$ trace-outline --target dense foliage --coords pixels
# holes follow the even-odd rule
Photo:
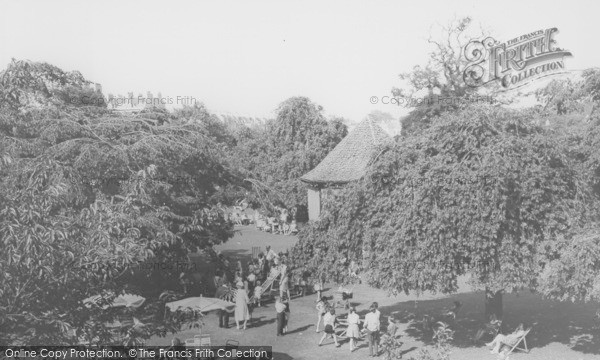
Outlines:
[[[277,117],[259,129],[249,129],[238,133],[238,146],[234,149],[232,162],[251,186],[252,201],[270,211],[274,205],[290,208],[307,205],[306,186],[298,179],[317,165],[347,134],[347,129],[341,119],[326,120],[322,113],[322,107],[313,103],[306,97],[293,97],[283,102],[277,110]]]
[[[150,298],[145,313],[138,315],[151,323],[143,337],[176,329],[178,324],[148,315],[156,313],[159,292],[166,289],[179,290],[178,280],[181,272],[188,269],[171,266],[140,270],[140,263],[169,264],[189,264],[188,254],[199,249],[208,249],[232,236],[232,224],[225,220],[223,212],[213,206],[218,188],[232,181],[233,177],[224,166],[225,156],[205,126],[177,119],[159,109],[149,109],[136,117],[120,116],[107,111],[105,103],[98,101],[88,105],[79,101],[73,102],[64,94],[90,94],[86,81],[72,82],[72,76],[50,65],[26,62],[14,62],[2,74],[0,92],[4,99],[0,117],[0,156],[3,160],[0,169],[0,273],[0,326],[2,343],[49,344],[73,344],[80,337],[106,344],[110,333],[106,325],[115,314],[107,314],[100,308],[87,308],[80,303],[84,298],[112,290],[112,297],[126,291]]]
[[[594,216],[587,210],[594,199],[590,187],[590,177],[579,172],[579,163],[589,160],[575,158],[587,152],[569,153],[562,133],[558,134],[540,125],[535,112],[506,110],[499,107],[475,106],[457,113],[448,113],[438,118],[419,136],[409,136],[387,148],[376,158],[364,179],[343,189],[326,204],[320,220],[303,229],[292,256],[298,264],[338,282],[352,281],[347,268],[352,260],[362,265],[364,277],[370,285],[395,291],[456,291],[458,275],[470,274],[475,288],[487,288],[494,292],[538,287],[540,274],[550,267],[557,268],[547,247],[559,236],[580,225],[585,216]],[[573,267],[577,262],[573,259],[568,262]],[[553,280],[548,274],[546,284]]]

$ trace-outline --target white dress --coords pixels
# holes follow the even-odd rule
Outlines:
[[[234,316],[236,321],[242,321],[249,320],[250,316],[249,309],[247,304],[249,301],[248,295],[244,289],[238,289],[236,293],[236,301],[235,312]]]
[[[347,331],[346,336],[350,338],[359,338],[360,334],[358,325],[360,320],[359,315],[355,313],[352,313],[348,315],[348,327]]]

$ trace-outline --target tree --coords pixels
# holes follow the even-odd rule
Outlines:
[[[251,184],[254,202],[272,211],[276,205],[290,208],[307,205],[305,185],[298,179],[317,165],[343,138],[348,133],[342,119],[336,118],[327,121],[322,113],[322,107],[315,104],[305,97],[294,97],[285,101],[278,107],[276,119],[272,120],[263,128],[238,133],[240,137],[233,156],[234,167],[242,169],[243,177]]]
[[[177,280],[184,269],[170,266],[140,273],[139,263],[188,264],[187,254],[225,241],[234,234],[232,225],[212,202],[217,188],[230,182],[234,178],[221,163],[226,157],[201,125],[175,119],[162,123],[141,116],[127,117],[117,116],[101,106],[82,106],[61,101],[60,95],[64,89],[59,86],[43,97],[44,102],[26,102],[38,93],[36,86],[47,86],[33,80],[51,77],[43,72],[50,68],[50,74],[62,73],[51,66],[28,63],[16,72],[13,66],[3,73],[3,95],[18,100],[1,109],[0,120],[0,220],[0,287],[0,326],[2,343],[47,344],[74,344],[82,336],[93,342],[106,344],[114,340],[106,324],[117,316],[96,307],[88,308],[80,302],[90,295],[105,294],[107,302],[125,290],[150,298],[141,315],[148,325],[140,336],[147,337],[179,330],[183,318],[163,319],[156,310],[164,308],[165,297],[159,298],[157,289],[178,290]],[[24,83],[19,77],[32,80]]]
[[[531,120],[537,115],[531,111],[515,111],[486,106],[474,106],[457,113],[447,113],[432,122],[431,126],[420,135],[409,136],[381,152],[363,179],[346,187],[326,205],[320,220],[302,230],[292,255],[300,269],[305,264],[312,272],[325,274],[332,281],[349,282],[348,265],[351,261],[360,263],[368,284],[395,292],[426,291],[449,293],[457,290],[457,278],[465,273],[471,275],[471,283],[477,289],[486,289],[486,313],[502,317],[501,294],[525,288],[535,289],[542,267],[539,246],[578,224],[590,198],[589,185],[576,170],[563,147],[556,143],[553,134]]]
[[[392,89],[393,97],[404,98],[402,103],[413,109],[410,113],[402,119],[402,133],[419,132],[428,127],[432,119],[446,111],[454,111],[464,107],[473,95],[477,94],[477,89],[467,85],[463,79],[463,73],[468,62],[463,53],[467,44],[474,39],[484,37],[483,33],[470,32],[471,18],[465,17],[450,22],[448,26],[441,26],[441,35],[430,35],[428,41],[433,47],[428,64],[424,66],[415,66],[412,71],[400,74],[400,79],[406,83],[405,87]]]
[[[600,301],[600,228],[597,224],[580,229],[576,229],[560,237],[555,241],[545,243],[542,248],[545,253],[546,265],[540,276],[539,290],[546,296],[563,301]]]

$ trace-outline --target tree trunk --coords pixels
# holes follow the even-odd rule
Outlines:
[[[494,315],[497,320],[502,320],[503,314],[502,291],[498,291],[494,293],[494,292],[486,288],[485,295],[485,311],[486,321],[489,321],[491,316]]]

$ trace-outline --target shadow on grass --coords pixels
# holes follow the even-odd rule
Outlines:
[[[285,334],[287,335],[297,333],[304,331],[314,326],[311,324],[299,328],[293,329],[295,330],[289,331]]]
[[[276,318],[275,317],[271,318],[267,318],[264,316],[259,317],[261,318],[253,318],[250,324],[253,328],[257,328],[262,326],[264,325],[271,324],[276,322]]]
[[[562,343],[577,351],[584,353],[600,354],[599,324],[594,316],[599,303],[578,304],[548,300],[528,291],[503,296],[504,314],[503,333],[511,333],[521,323],[533,327],[527,338],[528,347],[542,347],[555,342]],[[485,325],[484,306],[484,292],[473,292],[454,295],[443,299],[400,302],[390,306],[380,307],[382,325],[387,325],[387,316],[393,314],[400,319],[400,327],[409,336],[428,344],[432,343],[433,330],[426,328],[423,321],[425,316],[431,317],[433,325],[436,321],[445,320],[455,332],[452,344],[460,348],[481,347],[484,342],[491,341],[491,337],[483,338],[481,343],[475,343],[473,339],[479,329]],[[464,305],[454,320],[443,315],[453,306],[453,301],[460,301]],[[360,315],[364,316],[367,311],[362,311]]]

